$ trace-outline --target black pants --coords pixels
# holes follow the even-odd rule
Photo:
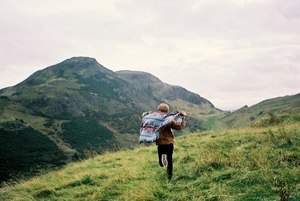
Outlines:
[[[174,148],[174,145],[172,144],[166,144],[162,145],[158,145],[158,152],[159,164],[162,168],[163,166],[161,158],[162,160],[162,154],[166,154],[167,156],[168,165],[167,168],[168,178],[171,179],[173,170],[172,156]]]

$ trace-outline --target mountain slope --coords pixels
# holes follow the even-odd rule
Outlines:
[[[17,157],[27,158],[26,170],[31,167],[52,166],[73,160],[82,158],[109,150],[117,150],[123,147],[130,147],[137,144],[138,133],[140,125],[140,116],[142,112],[156,109],[157,105],[161,102],[168,102],[173,110],[185,110],[191,115],[188,126],[190,130],[205,129],[201,119],[195,114],[216,114],[221,113],[209,101],[181,87],[173,86],[164,83],[150,74],[138,72],[114,72],[101,65],[94,58],[80,57],[75,57],[38,71],[22,82],[15,86],[0,90],[0,134],[2,144],[11,144],[11,146],[3,146],[1,151],[0,160],[3,164],[0,169],[1,179],[9,178],[21,170],[19,165],[15,166]],[[18,147],[24,142],[23,136],[30,130],[43,138],[46,147],[53,147],[52,151],[41,152],[37,149],[30,153]],[[49,163],[40,163],[45,157]],[[11,136],[13,131],[17,131],[14,138]],[[31,143],[30,139],[25,143]],[[16,155],[19,151],[22,155]]]
[[[78,163],[69,164],[66,168],[56,171],[0,189],[0,199],[4,201],[27,200],[130,200],[181,200],[185,201],[200,200],[284,200],[296,201],[300,199],[300,166],[300,129],[299,124],[284,124],[284,133],[276,126],[258,129],[252,128],[199,133],[178,137],[175,145],[174,162],[174,179],[169,183],[166,177],[166,169],[158,166],[157,155],[155,146],[143,147],[133,150],[122,151],[114,153],[109,153]]]
[[[148,98],[153,96],[155,100],[159,100],[159,102],[164,102],[169,103],[171,111],[176,111],[185,110],[188,114],[188,126],[192,131],[201,130],[205,130],[209,129],[204,123],[207,118],[213,116],[218,116],[224,112],[216,108],[211,102],[197,94],[191,92],[182,87],[178,86],[174,86],[164,83],[154,76],[148,73],[143,72],[133,71],[124,70],[115,72],[119,75],[119,77],[125,80],[131,84],[131,90],[142,90],[147,94],[142,98],[145,98],[144,102],[147,102]],[[152,110],[157,107],[157,102],[152,106]]]
[[[179,99],[190,102],[190,103],[202,105],[206,104],[213,108],[213,104],[199,95],[188,91],[185,89],[179,86],[173,86],[166,84],[161,81],[156,77],[148,73],[144,72],[132,71],[124,70],[122,71],[117,71],[116,73],[122,78],[131,83],[135,86],[140,88],[147,89],[148,93],[152,94],[156,97],[162,99],[164,99],[170,101],[174,100]]]
[[[300,121],[300,94],[296,94],[294,95],[286,96],[265,100],[257,104],[250,107],[246,106],[243,107],[238,110],[231,113],[226,113],[216,118],[214,124],[215,122],[214,128],[232,128],[252,126],[265,126],[264,122],[266,125],[278,123],[274,121],[287,122],[285,121],[291,122]]]

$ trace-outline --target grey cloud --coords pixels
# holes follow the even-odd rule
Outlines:
[[[0,68],[5,71],[1,76],[12,77],[10,84],[7,79],[1,79],[0,87],[11,85],[13,78],[15,84],[22,78],[39,69],[61,61],[67,58],[80,55],[94,57],[102,64],[113,70],[126,69],[147,71],[157,76],[162,80],[169,83],[183,86],[211,100],[215,105],[225,109],[237,107],[244,104],[253,104],[263,98],[292,93],[300,89],[298,82],[299,78],[300,17],[299,16],[300,4],[299,0],[290,0],[284,1],[278,0],[254,1],[224,0],[188,1],[175,0],[171,1],[109,0],[101,1],[93,0],[85,2],[80,0],[52,1],[5,1],[0,1],[0,11],[2,15],[0,19]],[[24,68],[16,72],[15,68]]]
[[[240,107],[244,105],[252,105],[261,101],[265,98],[270,98],[282,95],[299,93],[300,85],[299,81],[300,77],[299,61],[297,59],[300,51],[300,47],[286,46],[278,49],[256,50],[241,52],[236,51],[213,57],[199,60],[192,63],[184,61],[180,64],[186,67],[171,77],[173,83],[177,80],[190,89],[192,89],[210,100],[218,106],[224,109],[232,109]],[[231,103],[227,103],[230,99]]]

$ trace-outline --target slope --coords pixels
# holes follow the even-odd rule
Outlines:
[[[251,126],[264,126],[264,124],[269,125],[270,123],[276,124],[277,121],[284,122],[292,122],[299,121],[300,117],[300,94],[293,95],[274,98],[263,101],[250,107],[245,106],[231,113],[226,113],[214,119],[214,128],[235,128]]]
[[[155,146],[141,147],[134,150],[122,151],[114,153],[108,153],[82,162],[69,164],[64,169],[47,173],[47,174],[0,189],[0,199],[4,201],[25,200],[107,200],[196,200],[286,200],[295,201],[300,199],[300,168],[300,128],[299,124],[284,124],[279,127],[275,126],[264,128],[252,128],[199,133],[178,137],[174,155],[174,179],[169,183],[166,178],[166,169],[158,166]]]

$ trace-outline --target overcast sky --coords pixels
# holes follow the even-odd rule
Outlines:
[[[57,63],[74,56],[86,56],[96,58],[99,63],[114,71],[121,70],[136,70],[149,72],[168,84],[179,85],[208,99],[217,107],[224,110],[234,110],[246,105],[250,106],[266,99],[275,97],[300,93],[300,0],[152,0],[50,0],[0,0],[0,88],[11,86],[21,82],[36,71]]]

